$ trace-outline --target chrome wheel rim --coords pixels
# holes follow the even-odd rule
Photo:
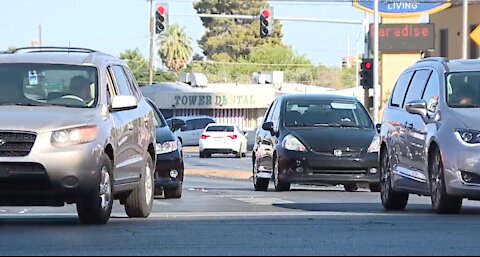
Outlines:
[[[388,195],[391,189],[391,182],[390,169],[389,162],[387,154],[383,154],[382,162],[381,175],[381,185],[382,183],[381,190],[382,200],[384,203],[388,201]]]
[[[443,169],[441,161],[438,155],[434,157],[434,160],[432,164],[431,177],[431,185],[432,201],[434,205],[434,206],[438,206],[439,201],[442,190],[442,179],[441,175]]]
[[[147,204],[150,205],[151,200],[153,195],[153,191],[152,174],[151,169],[149,164],[148,163],[145,169],[145,199]]]
[[[100,193],[101,202],[101,206],[104,210],[108,208],[110,204],[112,196],[111,187],[110,175],[108,172],[107,167],[103,167],[101,172]]]
[[[256,162],[254,162],[253,169],[253,181],[255,186],[257,183],[258,178],[257,177],[257,173],[258,171]]]
[[[275,187],[278,187],[279,183],[279,172],[278,163],[275,163],[274,168],[274,181]]]

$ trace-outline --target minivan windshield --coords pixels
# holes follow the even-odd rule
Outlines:
[[[288,101],[286,106],[285,123],[286,127],[345,127],[360,128],[373,129],[373,123],[370,117],[360,103],[351,101],[314,100],[301,100],[299,101]]]
[[[96,67],[55,64],[0,64],[0,105],[41,106],[47,106],[52,105],[76,108],[92,108],[96,106],[98,99],[98,78]]]
[[[447,76],[447,101],[449,106],[453,108],[480,108],[480,72],[460,72],[456,73],[452,73]]]

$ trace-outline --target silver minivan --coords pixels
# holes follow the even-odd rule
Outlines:
[[[61,206],[65,204],[76,204],[80,221],[89,224],[103,224],[108,222],[112,211],[113,200],[117,199],[123,204],[129,217],[148,217],[152,209],[154,192],[155,148],[155,130],[152,110],[142,95],[130,70],[124,62],[116,58],[90,49],[42,47],[18,49],[14,52],[0,55],[0,206]]]

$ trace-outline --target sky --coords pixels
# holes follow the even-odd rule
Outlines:
[[[147,58],[149,47],[149,3],[145,0],[25,0],[7,1],[3,0],[0,12],[0,51],[9,47],[29,46],[32,40],[38,38],[38,26],[42,24],[42,37],[43,45],[86,47],[96,49],[117,56],[126,49],[139,48]],[[304,54],[316,64],[323,64],[331,66],[341,66],[342,56],[348,56],[350,48],[350,55],[355,55],[357,46],[357,40],[359,33],[362,29],[362,25],[352,25],[283,21],[284,43],[292,46],[297,53]],[[356,9],[347,3],[306,3],[272,2],[276,17],[295,17],[358,20],[363,20],[363,12]],[[202,53],[196,42],[203,35],[204,29],[198,16],[186,16],[170,15],[170,23],[179,23],[193,40],[195,52]],[[194,0],[164,0],[169,3],[171,14],[196,14],[192,4]],[[363,50],[363,38],[359,45]],[[350,35],[350,47],[347,42]]]

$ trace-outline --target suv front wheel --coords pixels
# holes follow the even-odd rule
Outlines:
[[[126,200],[125,205],[125,209],[128,217],[133,218],[147,218],[150,214],[153,206],[154,196],[154,176],[153,172],[154,168],[153,161],[150,155],[145,156],[146,164],[142,173],[140,183],[136,189],[130,194]]]
[[[112,174],[113,166],[111,161],[107,155],[103,153],[98,182],[94,190],[88,195],[79,200],[76,205],[79,218],[82,223],[87,224],[106,224],[110,218],[113,204],[113,178]]]

